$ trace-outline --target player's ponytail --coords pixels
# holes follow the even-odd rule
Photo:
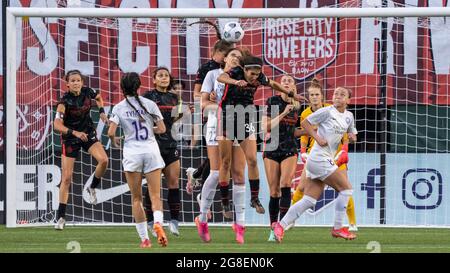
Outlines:
[[[222,40],[221,33],[218,26],[215,24],[209,21],[205,20],[206,21],[197,21],[190,24],[187,26],[191,26],[195,24],[206,24],[210,25],[215,29],[218,40]]]
[[[144,121],[144,118],[132,103],[128,100],[127,96],[133,96],[138,102],[140,106],[146,113],[150,115],[148,111],[143,105],[139,98],[137,91],[140,87],[141,83],[139,75],[135,72],[131,72],[123,75],[121,79],[120,85],[123,93],[127,102],[138,114],[140,118],[139,119],[140,121]]]
[[[226,52],[235,45],[232,43],[222,39],[221,31],[217,25],[209,21],[205,20],[206,21],[200,21],[194,22],[188,25],[189,26],[191,26],[195,24],[206,24],[210,25],[215,29],[217,38],[218,39],[215,43],[213,49],[213,54],[216,52]]]

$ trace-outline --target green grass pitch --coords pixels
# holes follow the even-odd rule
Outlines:
[[[152,249],[138,249],[139,241],[134,227],[72,227],[68,226],[62,231],[56,231],[49,227],[36,227],[8,229],[0,225],[0,252],[30,252],[34,253],[49,252],[71,253],[70,242],[75,241],[79,243],[81,252],[101,252],[106,253],[121,252],[152,252],[163,253],[204,252],[224,252],[228,253],[245,252],[262,252],[281,253],[304,252],[312,253],[317,252],[325,253],[332,252],[355,252],[368,253],[373,251],[370,242],[375,241],[379,243],[381,252],[450,252],[450,229],[360,228],[357,239],[353,241],[332,238],[328,228],[296,227],[286,232],[285,237],[282,243],[267,242],[268,234],[268,228],[256,227],[248,227],[245,238],[245,245],[238,245],[234,240],[234,234],[231,227],[210,227],[212,239],[210,244],[201,243],[195,227],[180,227],[181,237],[175,237],[168,233],[169,247],[163,248],[156,244],[156,240],[152,238]]]

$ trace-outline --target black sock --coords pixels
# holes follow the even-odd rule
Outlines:
[[[249,180],[251,193],[251,200],[258,199],[259,193],[259,186],[260,182],[259,179],[252,179],[254,180]]]
[[[280,220],[284,217],[288,210],[290,206],[291,202],[291,187],[284,187],[282,188],[281,189],[280,210]]]
[[[181,205],[180,200],[179,189],[177,188],[175,189],[169,189],[168,192],[168,201],[170,213],[171,220],[178,220],[180,207]]]
[[[209,167],[209,160],[207,157],[198,168],[194,171],[193,176],[196,179],[200,178],[202,174],[204,168],[207,166]]]
[[[227,182],[219,182],[220,193],[222,202],[222,204],[227,205],[229,204],[229,183]]]
[[[207,162],[204,167],[201,174],[202,182],[203,183],[205,182],[208,177],[210,173],[210,162],[208,158]]]
[[[62,217],[62,218],[66,218],[65,217],[66,208],[67,204],[59,203],[59,205],[57,215],[57,220]]]
[[[101,180],[101,178],[98,178],[94,175],[92,182],[90,186],[90,188],[97,188],[97,187],[99,184]]]
[[[272,197],[271,195],[269,203],[269,209],[270,223],[272,227],[272,223],[277,222],[278,220],[278,216],[280,209],[280,197]]]
[[[141,189],[145,192],[143,192],[144,198],[143,199],[144,210],[146,214],[147,222],[151,222],[154,221],[151,199],[148,192],[148,188],[146,187],[144,187]]]

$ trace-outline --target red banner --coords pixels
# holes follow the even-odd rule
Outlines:
[[[59,19],[49,19],[48,24],[30,19],[24,19],[21,23],[20,40],[21,62],[16,79],[20,81],[18,101],[22,104],[47,104],[56,101],[66,89],[62,79],[66,69],[81,67],[86,70],[86,85],[101,90],[107,104],[115,104],[122,98],[119,88],[119,79],[122,71],[138,71],[142,76],[143,90],[152,88],[151,72],[159,65],[169,65],[174,78],[185,80],[188,84],[183,96],[186,101],[191,100],[195,71],[199,64],[209,59],[212,45],[216,39],[213,33],[196,37],[174,33],[168,38],[151,31],[130,31],[110,24],[108,20],[98,20],[95,24]],[[352,104],[375,105],[379,104],[380,77],[379,72],[381,23],[374,18],[353,19],[321,18],[304,19],[269,19],[265,21],[265,27],[258,31],[248,31],[240,44],[265,60],[264,72],[274,80],[284,73],[292,74],[298,81],[298,89],[303,92],[313,76],[322,80],[329,101],[334,87],[345,86],[353,90]],[[426,27],[417,18],[413,21],[400,20],[394,21],[391,17],[388,21],[387,54],[388,81],[387,86],[388,104],[400,103],[449,104],[450,74],[449,70],[450,42],[439,37],[448,37],[448,24],[441,18],[431,19]],[[170,1],[171,8],[201,7],[218,8],[262,8],[323,7],[357,2],[330,0],[242,1],[188,1]],[[98,0],[94,5],[81,1],[83,6],[128,7],[137,1],[120,1]],[[262,89],[256,96],[257,104],[262,104],[273,90]],[[140,7],[158,8],[158,0],[140,1]],[[19,1],[23,7],[30,6],[30,1]],[[400,5],[404,1],[395,1]]]

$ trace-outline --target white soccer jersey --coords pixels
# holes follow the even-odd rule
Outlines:
[[[211,93],[213,90],[216,94],[216,101],[218,104],[221,100],[224,92],[225,86],[225,84],[218,82],[217,79],[224,71],[220,67],[219,69],[215,69],[208,72],[205,78],[201,88],[201,92],[204,93]]]
[[[328,145],[322,147],[316,141],[314,144],[309,155],[308,159],[319,161],[327,159],[334,159],[334,155],[336,154],[337,150],[343,136],[346,132],[349,133],[358,134],[355,126],[353,114],[347,110],[343,113],[339,112],[334,106],[328,106],[320,109],[307,117],[307,120],[313,125],[318,125],[318,135],[326,139]]]
[[[159,154],[159,149],[154,134],[153,129],[155,122],[163,119],[162,115],[157,105],[152,101],[140,96],[139,99],[150,114],[149,115],[145,112],[134,97],[128,97],[128,100],[137,110],[136,112],[125,99],[116,105],[114,106],[110,120],[115,123],[121,126],[125,135],[124,147],[123,149],[124,157],[128,155],[148,153],[157,150]],[[140,117],[137,111],[144,117],[145,121],[141,122]]]

